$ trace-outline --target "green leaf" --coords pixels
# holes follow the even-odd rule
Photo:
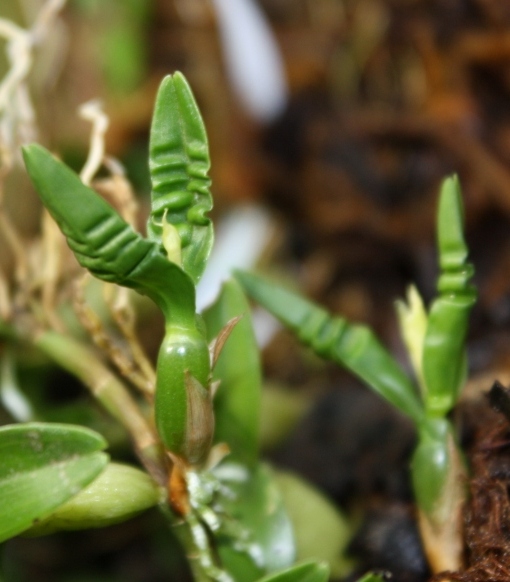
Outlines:
[[[24,535],[44,535],[61,530],[74,530],[103,527],[125,521],[145,510],[158,504],[161,500],[161,491],[147,473],[130,466],[113,463],[109,463],[104,471],[91,483],[75,496],[56,509],[52,514],[35,525]]]
[[[213,244],[213,226],[206,214],[211,210],[213,203],[210,191],[210,180],[207,175],[210,165],[207,136],[199,110],[187,81],[180,72],[164,78],[160,86],[156,100],[151,129],[150,144],[150,171],[152,183],[152,208],[147,227],[149,237],[162,245],[163,219],[175,226],[181,239],[183,268],[197,284],[205,268]]]
[[[82,183],[78,176],[41,146],[33,144],[22,149],[28,172],[44,204],[67,238],[68,243],[80,264],[101,280],[133,288],[137,291],[150,297],[163,311],[167,320],[171,317],[174,322],[188,324],[194,320],[195,304],[195,294],[193,282],[181,268],[166,259],[161,253],[158,244],[145,239],[131,228],[108,203],[93,190]]]
[[[37,520],[44,518],[90,483],[104,468],[108,461],[108,456],[100,451],[106,447],[106,442],[100,435],[90,430],[77,426],[39,423],[0,426],[0,500],[0,542],[20,533],[27,529]]]
[[[257,463],[259,452],[259,438],[261,395],[261,367],[258,347],[254,333],[247,300],[239,284],[232,280],[224,283],[218,301],[203,314],[207,327],[208,339],[212,340],[230,320],[238,316],[242,316],[235,326],[223,347],[214,369],[214,379],[222,381],[214,399],[216,420],[215,442],[226,442],[231,450],[230,460],[253,466]]]
[[[412,383],[394,359],[379,342],[371,330],[365,326],[352,324],[340,317],[335,317],[306,299],[259,276],[249,273],[237,271],[236,276],[247,293],[293,331],[304,344],[310,347],[319,355],[343,365],[402,412],[408,415],[418,424],[423,417],[423,408]]]
[[[295,547],[292,526],[284,506],[282,495],[274,479],[273,472],[265,465],[261,464],[252,472],[241,465],[230,463],[224,463],[215,469],[215,473],[226,488],[218,500],[218,506],[231,518],[229,530],[217,533],[218,550],[221,561],[237,582],[253,582],[264,574],[288,567],[295,561]]]
[[[453,176],[443,182],[440,195],[437,228],[441,273],[438,283],[439,296],[431,306],[424,342],[422,363],[424,380],[426,387],[426,408],[435,415],[446,415],[455,404],[461,387],[464,381],[466,368],[465,347],[470,312],[476,300],[476,291],[469,282],[474,272],[473,266],[467,261],[468,251],[463,232],[463,209],[460,187],[457,177]]]
[[[329,578],[329,567],[325,564],[314,561],[299,564],[280,572],[275,573],[260,579],[258,582],[327,582]]]
[[[347,575],[352,567],[343,555],[352,536],[352,531],[346,519],[331,502],[314,487],[297,476],[289,472],[278,471],[275,476],[276,481],[282,494],[285,507],[292,523],[295,537],[297,560],[315,559],[329,564],[335,578]]]

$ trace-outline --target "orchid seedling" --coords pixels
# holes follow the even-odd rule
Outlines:
[[[246,292],[296,334],[301,341],[321,356],[339,363],[361,379],[372,389],[412,420],[418,432],[418,443],[411,462],[412,481],[419,512],[419,523],[425,551],[434,572],[459,569],[462,562],[462,506],[466,496],[463,459],[448,415],[456,404],[466,376],[465,344],[470,311],[476,299],[475,289],[470,283],[474,268],[467,260],[468,251],[463,232],[463,210],[459,181],[455,175],[444,180],[441,188],[437,224],[440,272],[437,286],[438,294],[427,313],[417,292],[413,287],[409,294],[409,305],[400,302],[398,309],[405,342],[409,351],[419,390],[368,327],[351,323],[341,317],[336,317],[304,298],[254,274],[238,272],[237,277]]]
[[[47,150],[37,144],[24,147],[23,154],[28,173],[44,205],[65,236],[80,265],[100,280],[126,287],[152,299],[165,318],[165,333],[157,358],[155,390],[142,393],[149,405],[149,420],[134,398],[119,397],[124,389],[113,382],[98,382],[93,393],[117,419],[131,418],[132,434],[137,432],[137,423],[150,423],[153,416],[157,432],[155,443],[147,430],[148,442],[135,438],[135,447],[147,471],[132,473],[112,464],[96,478],[107,462],[103,440],[77,431],[89,471],[75,477],[77,488],[52,499],[51,503],[24,513],[24,519],[12,535],[28,529],[37,520],[36,533],[114,523],[122,519],[122,506],[128,514],[158,504],[184,547],[196,582],[327,582],[329,567],[317,560],[297,562],[293,528],[272,468],[260,462],[258,441],[261,374],[257,348],[245,295],[237,281],[226,282],[216,303],[202,315],[196,313],[195,288],[205,268],[213,242],[213,227],[208,215],[213,203],[210,191],[208,143],[203,121],[188,83],[180,72],[164,78],[157,95],[150,137],[149,166],[152,184],[151,209],[147,226],[147,239],[133,229],[101,196]],[[54,331],[37,336],[36,346],[81,378],[88,377],[90,356],[76,341]],[[115,494],[115,479],[125,479],[143,493],[136,509],[128,499],[113,505],[118,509],[103,520],[108,497]],[[0,514],[0,535],[6,523],[4,540],[11,536],[12,513]],[[22,428],[24,438],[45,434],[46,427]],[[9,432],[0,437],[0,447],[10,447],[12,440]],[[76,454],[69,450],[62,461],[67,466]],[[63,434],[75,435],[77,428],[63,428]],[[43,466],[43,474],[52,477],[51,467]],[[7,484],[8,495],[20,494]]]

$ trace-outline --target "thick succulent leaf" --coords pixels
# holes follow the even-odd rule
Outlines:
[[[106,447],[106,442],[100,435],[88,429],[71,425],[46,424],[41,422],[0,427],[0,542],[21,533],[38,520],[43,519],[93,481],[105,467],[109,457],[101,451]]]
[[[327,582],[329,578],[329,569],[327,565],[316,561],[312,561],[299,564],[287,569],[264,577],[257,581],[259,582]]]
[[[254,472],[241,465],[230,463],[224,463],[215,470],[225,489],[218,500],[218,505],[231,519],[226,524],[226,529],[217,534],[218,550],[221,562],[237,582],[253,582],[265,574],[288,567],[295,561],[295,545],[291,523],[284,506],[283,499],[272,472],[266,465],[258,465]]]
[[[467,261],[468,251],[463,232],[463,208],[460,187],[457,177],[453,176],[444,181],[441,189],[438,214],[437,231],[441,272],[438,282],[439,297],[432,303],[424,341],[422,367],[426,390],[426,406],[433,414],[446,415],[455,404],[464,379],[466,370],[465,347],[470,312],[476,300],[476,292],[470,281],[474,271],[473,266]]]
[[[193,282],[181,268],[168,260],[161,252],[158,244],[145,239],[132,229],[109,204],[94,191],[83,184],[77,175],[41,146],[33,144],[24,148],[23,153],[28,172],[44,204],[61,229],[80,264],[101,280],[133,288],[139,292],[148,296],[162,309],[166,318],[171,318],[176,323],[193,321],[195,309],[195,294]]]
[[[213,244],[213,226],[206,214],[211,210],[213,203],[210,191],[210,180],[207,175],[210,165],[207,136],[200,112],[188,83],[182,74],[176,72],[174,75],[165,77],[160,86],[156,100],[151,129],[150,144],[150,172],[152,183],[152,208],[147,227],[149,237],[162,245],[163,227],[163,219],[174,225],[181,239],[183,269],[191,276],[195,284],[199,280],[205,268]]]
[[[226,442],[231,450],[229,460],[253,466],[258,462],[261,397],[261,367],[258,347],[254,333],[247,300],[239,284],[232,280],[224,283],[218,300],[204,314],[209,340],[215,338],[229,321],[236,317],[241,316],[224,345],[214,368],[214,379],[222,381],[214,399],[216,422],[215,442]]]
[[[346,576],[352,568],[352,564],[344,556],[345,552],[353,533],[346,519],[332,503],[314,487],[297,476],[289,472],[278,471],[274,476],[282,494],[285,507],[293,525],[296,547],[296,556],[299,561],[313,559],[329,564],[334,578]]]
[[[305,298],[259,276],[249,273],[237,271],[236,276],[247,293],[295,333],[304,344],[310,347],[319,355],[343,365],[401,411],[409,416],[418,424],[423,417],[423,407],[412,383],[394,359],[380,343],[371,330],[365,326],[352,324],[340,317],[335,317]]]
[[[130,466],[113,463],[109,463],[104,471],[91,483],[71,499],[59,507],[49,516],[32,527],[25,535],[44,535],[61,530],[74,530],[103,527],[124,521],[151,507],[157,505],[161,500],[161,493],[159,488],[147,473]]]

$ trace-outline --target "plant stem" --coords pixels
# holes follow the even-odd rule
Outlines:
[[[419,442],[414,454],[411,467],[415,496],[418,503],[418,511],[420,531],[426,555],[433,572],[456,571],[462,567],[463,545],[462,527],[463,521],[462,509],[467,496],[466,479],[466,469],[461,452],[455,440],[454,431],[448,419],[442,418],[428,418],[419,429]]]
[[[166,480],[165,463],[162,456],[158,438],[143,415],[140,409],[123,384],[103,363],[92,349],[67,335],[52,331],[43,331],[34,337],[34,345],[59,365],[78,378],[87,386],[94,397],[103,405],[105,409],[125,427],[133,439],[136,449],[141,461],[158,483],[164,484]]]
[[[194,582],[211,582],[212,578],[206,571],[200,561],[200,555],[201,551],[196,542],[193,536],[189,523],[174,513],[168,505],[162,505],[161,510],[184,552],[192,574]]]

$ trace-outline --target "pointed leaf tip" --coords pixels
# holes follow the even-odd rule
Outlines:
[[[161,245],[163,215],[166,211],[166,220],[172,223],[179,233],[181,242],[183,267],[196,284],[199,280],[205,268],[213,243],[213,231],[212,224],[207,214],[212,208],[213,204],[208,173],[210,166],[208,139],[203,121],[189,84],[180,72],[164,78],[158,91],[151,127],[149,164],[152,184],[152,207],[147,227],[149,237]]]
[[[463,263],[467,257],[468,251],[464,235],[464,210],[459,179],[455,174],[445,179],[441,185],[439,203],[437,226],[438,245],[440,250],[441,269],[445,270],[449,270]]]

